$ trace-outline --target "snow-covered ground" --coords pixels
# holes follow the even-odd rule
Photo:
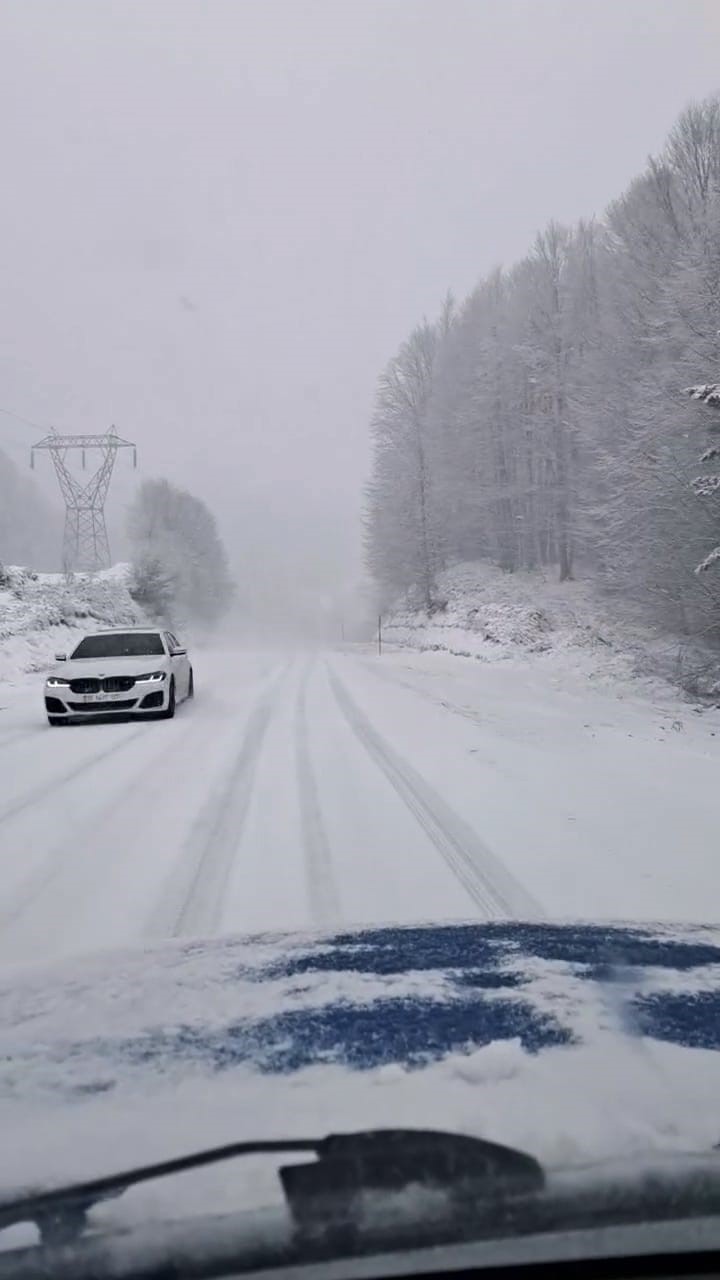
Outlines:
[[[670,692],[662,701],[610,695],[570,671],[558,682],[528,658],[483,665],[440,652],[338,652],[291,655],[205,649],[194,655],[198,695],[172,722],[46,727],[39,675],[0,689],[0,961],[32,961],[156,938],[369,922],[514,917],[703,921],[717,917],[717,779],[720,760],[720,711],[697,712]]]

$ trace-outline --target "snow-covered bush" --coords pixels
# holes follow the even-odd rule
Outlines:
[[[510,574],[482,561],[457,565],[438,576],[438,590],[447,601],[443,610],[430,612],[418,606],[417,598],[410,592],[382,619],[385,643],[423,650],[437,650],[489,662],[535,657],[566,672],[572,668],[593,680],[608,679],[615,687],[622,679],[659,681],[681,687],[694,700],[715,703],[720,695],[720,661],[713,649],[687,637],[680,646],[678,639],[648,625],[644,612],[615,597],[611,602],[597,584],[588,579],[559,584],[553,575],[537,571],[522,571]]]
[[[172,615],[173,605],[176,599],[178,586],[176,577],[171,570],[158,555],[148,551],[140,555],[137,561],[132,567],[128,587],[132,599],[151,617],[158,620],[169,620]]]
[[[100,627],[141,625],[148,618],[129,593],[129,565],[118,565],[108,571],[94,575],[77,575],[69,581],[64,575],[38,574],[16,566],[4,567],[0,582],[0,680],[12,679],[25,672],[45,669],[56,651],[69,649],[85,631]]]

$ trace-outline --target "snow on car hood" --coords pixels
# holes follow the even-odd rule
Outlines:
[[[56,663],[49,674],[67,679],[113,675],[134,676],[164,669],[167,664],[167,656],[163,654],[135,657],[120,657],[68,660]]]
[[[64,963],[51,970],[12,969],[0,977],[0,1129],[13,1156],[0,1176],[7,1187],[91,1175],[234,1138],[296,1136],[373,1126],[424,1125],[474,1133],[529,1149],[547,1164],[660,1149],[705,1150],[720,1139],[720,929],[499,923],[352,930],[334,935],[294,935],[179,943]]]

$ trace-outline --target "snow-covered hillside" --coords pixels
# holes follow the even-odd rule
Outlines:
[[[520,571],[510,574],[484,563],[465,563],[447,570],[438,578],[438,608],[430,614],[409,593],[382,622],[385,642],[423,651],[436,650],[488,662],[535,655],[549,675],[578,676],[619,688],[624,681],[673,684],[700,698],[713,701],[720,695],[720,655],[702,647],[698,642],[659,632],[625,601],[603,595],[590,579],[559,583],[554,572]]]
[[[96,575],[77,575],[69,583],[62,574],[35,574],[21,567],[0,568],[0,681],[12,680],[21,674],[44,669],[57,650],[65,651],[87,630],[99,626],[133,625],[145,621],[143,613],[133,601],[128,590],[128,565],[120,564]]]

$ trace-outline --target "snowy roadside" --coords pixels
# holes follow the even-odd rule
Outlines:
[[[48,668],[57,652],[68,652],[90,629],[155,625],[131,597],[128,587],[130,565],[120,562],[109,569],[95,574],[77,574],[69,583],[63,574],[36,574],[22,567],[0,566],[0,684],[24,683],[25,678]],[[172,626],[194,649],[205,649],[215,643],[215,630],[212,626],[195,621],[191,624],[173,618]]]
[[[490,663],[524,659],[546,672],[549,679],[575,677],[613,691],[677,697],[679,692],[712,706],[720,700],[720,655],[672,635],[664,635],[650,628],[626,605],[604,597],[588,579],[561,584],[547,573],[526,571],[509,574],[485,563],[466,563],[447,570],[438,580],[439,608],[429,614],[409,594],[382,622],[385,643],[419,651],[437,651]]]
[[[129,565],[119,564],[108,570],[94,575],[77,575],[69,583],[63,574],[34,574],[26,569],[15,567],[3,568],[0,580],[0,682],[14,682],[27,674],[46,669],[56,651],[66,651],[89,629],[94,627],[129,626],[140,624],[145,620],[143,613],[133,601],[128,590]]]

